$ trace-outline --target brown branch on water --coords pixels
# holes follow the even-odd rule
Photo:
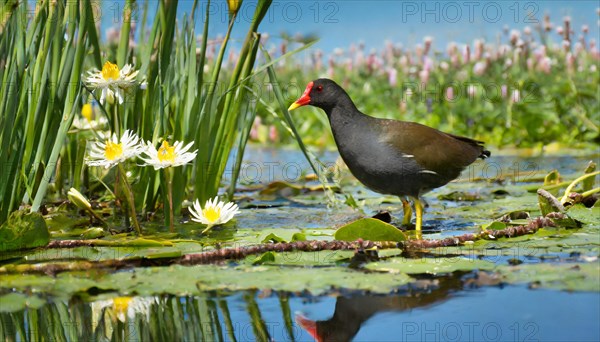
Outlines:
[[[499,230],[488,230],[475,234],[466,234],[442,239],[422,240],[410,240],[399,243],[390,241],[377,242],[360,240],[351,242],[334,240],[330,241],[313,240],[284,243],[267,243],[251,246],[232,248],[227,248],[175,257],[171,257],[151,259],[142,258],[134,259],[115,259],[99,261],[79,261],[36,264],[8,265],[0,267],[0,274],[31,273],[39,273],[53,275],[63,272],[74,271],[85,271],[95,269],[115,270],[139,267],[162,266],[177,264],[188,266],[206,264],[214,264],[229,260],[239,260],[249,256],[270,252],[286,252],[299,251],[308,252],[328,250],[357,250],[375,248],[381,249],[400,248],[404,250],[410,250],[457,246],[469,241],[486,240],[494,240],[500,238],[509,238],[532,234],[541,228],[556,226],[552,219],[563,219],[566,215],[559,213],[551,213],[545,217],[540,217],[525,225],[510,227]],[[53,241],[47,246],[51,248],[70,248],[82,246],[94,246],[93,240],[63,240],[59,241]]]
[[[195,254],[190,254],[183,256],[180,264],[186,265],[207,264],[213,263],[224,260],[231,260],[242,259],[250,255],[261,254],[267,252],[283,252],[300,251],[309,252],[327,250],[348,250],[367,249],[375,247],[382,249],[397,248],[398,243],[390,241],[379,242],[369,241],[355,241],[351,242],[335,240],[333,241],[310,240],[308,241],[301,241],[286,243],[266,243],[253,246],[223,249]]]
[[[509,238],[532,234],[541,228],[546,227],[552,227],[556,225],[550,217],[557,219],[561,219],[565,217],[564,214],[558,213],[551,213],[546,217],[538,217],[526,225],[513,226],[498,230],[486,230],[476,234],[465,234],[458,236],[450,237],[442,239],[430,240],[411,240],[402,242],[400,247],[405,250],[409,250],[457,246],[465,243],[466,242],[472,242],[483,239],[488,240],[494,240],[500,238]]]

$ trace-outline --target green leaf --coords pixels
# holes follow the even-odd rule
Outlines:
[[[478,269],[482,269],[489,270],[494,268],[495,264],[489,261],[459,257],[440,257],[436,258],[422,258],[418,259],[402,258],[395,258],[385,261],[371,263],[365,266],[366,269],[380,271],[384,271],[394,273],[419,274],[430,274],[451,273],[457,271],[470,271]]]
[[[576,220],[587,224],[596,225],[600,225],[600,207],[596,207],[588,208],[581,204],[577,204],[569,208],[567,212],[568,216]]]
[[[307,291],[314,295],[324,294],[334,289],[348,289],[369,291],[375,293],[388,293],[412,281],[411,277],[403,273],[373,273],[366,275],[363,271],[334,267],[312,268],[302,267],[259,266],[241,265],[234,268],[226,266],[206,265],[188,267],[188,266],[173,265],[168,267],[155,267],[137,268],[134,272],[99,273],[62,273],[56,276],[10,274],[0,277],[0,290],[24,291],[34,289],[36,293],[43,293],[59,298],[67,299],[77,293],[85,292],[91,289],[105,291],[115,291],[123,295],[135,294],[145,296],[163,294],[171,294],[180,296],[201,294],[205,291],[218,290],[237,291],[251,289],[271,289],[277,291],[301,292]]]
[[[263,243],[276,242],[274,243],[283,242],[287,242],[286,240],[273,233],[270,233],[264,237],[261,241]]]
[[[294,233],[292,236],[292,242],[299,241],[306,241],[307,239],[305,234],[303,233]]]
[[[501,230],[506,228],[506,223],[502,222],[495,221],[490,223],[482,225],[482,229],[485,230]]]
[[[3,303],[0,306],[0,312],[15,312],[20,311],[26,308],[30,308],[37,309],[43,306],[46,302],[46,301],[34,295],[30,296],[18,293],[9,293],[0,297],[0,303]]]
[[[594,185],[595,181],[595,177],[589,177],[591,178],[587,178],[582,181],[582,191],[584,192],[592,189]],[[594,172],[596,170],[597,166],[593,161],[589,161],[589,162],[584,172],[586,174]]]
[[[9,251],[32,248],[47,245],[50,237],[46,224],[42,216],[38,213],[26,213],[22,211],[17,211],[12,213],[8,219],[0,228],[0,251],[4,252]]]
[[[337,230],[334,236],[336,240],[349,241],[355,241],[359,239],[374,241],[404,241],[407,239],[406,235],[397,228],[391,225],[376,219],[370,218],[363,218],[343,226]]]
[[[256,257],[252,263],[254,265],[258,265],[263,264],[269,262],[274,262],[276,254],[274,252],[268,251],[257,257]]]
[[[600,275],[600,264],[596,262],[594,263],[563,264],[561,265],[544,263],[532,264],[524,264],[516,266],[502,266],[497,270],[502,274],[505,281],[509,283],[529,283],[536,287],[573,291],[599,291]]]
[[[544,185],[554,185],[560,183],[561,179],[559,172],[555,169],[548,173],[544,178]]]

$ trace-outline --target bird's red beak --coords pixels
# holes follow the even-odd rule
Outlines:
[[[320,342],[324,339],[318,336],[317,329],[317,325],[316,321],[313,321],[307,318],[300,314],[296,314],[295,319],[296,323],[302,328],[307,331],[310,335],[312,337],[318,342]]]
[[[309,82],[302,96],[297,100],[293,103],[292,103],[288,109],[288,111],[291,111],[299,107],[309,104],[311,100],[309,95],[312,89],[314,83],[312,81],[310,82]]]

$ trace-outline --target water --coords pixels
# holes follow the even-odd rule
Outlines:
[[[78,302],[50,304],[41,309],[24,311],[25,319],[22,326],[31,330],[28,336],[34,340],[42,336],[62,341],[59,331],[63,331],[65,339],[89,339],[93,336],[101,340],[103,335],[113,339],[119,337],[129,340],[173,340],[248,341],[263,340],[286,341],[309,341],[318,336],[328,341],[586,341],[599,341],[600,293],[577,293],[532,289],[522,286],[489,286],[471,289],[466,282],[455,277],[441,277],[430,281],[427,289],[406,289],[397,294],[382,296],[354,293],[316,297],[279,293],[257,293],[253,291],[230,294],[208,294],[204,297],[143,297],[150,305],[130,304],[137,307],[133,318],[115,319],[114,306],[108,305],[101,309],[101,301],[92,304]],[[19,314],[0,314],[2,322],[1,338],[11,341],[11,331],[23,317]],[[55,316],[49,325],[40,324],[48,313]],[[299,317],[303,317],[308,326],[313,326],[307,329],[299,324]],[[15,340],[25,340],[18,336]]]
[[[600,283],[594,292],[572,292],[539,288],[539,281],[511,285],[489,273],[473,271],[438,276],[412,275],[417,280],[387,295],[378,295],[335,288],[320,297],[307,292],[297,293],[277,292],[266,289],[234,292],[222,291],[203,292],[198,296],[178,296],[136,297],[134,289],[127,298],[93,287],[70,298],[58,298],[37,289],[35,284],[22,294],[37,293],[42,300],[27,299],[28,310],[0,313],[0,338],[4,340],[114,340],[309,341],[318,336],[320,340],[349,341],[600,341]],[[488,222],[496,215],[525,206],[536,211],[536,195],[521,189],[528,182],[538,185],[546,172],[555,168],[564,176],[571,178],[582,172],[589,160],[598,160],[598,152],[583,155],[524,158],[506,155],[496,155],[466,171],[461,179],[426,195],[425,227],[428,239],[473,232],[480,223]],[[238,193],[242,207],[247,206],[237,218],[235,228],[217,228],[215,232],[228,233],[222,246],[245,242],[261,231],[282,230],[304,231],[310,239],[331,238],[311,234],[316,231],[331,235],[333,228],[361,214],[347,206],[333,207],[328,205],[321,193],[265,199],[258,195],[257,185],[279,180],[303,184],[302,176],[312,172],[298,149],[259,149],[252,147],[246,153],[242,181],[247,190]],[[597,228],[567,234],[568,241],[562,244],[560,238],[552,237],[558,242],[539,249],[528,241],[477,251],[467,256],[506,265],[515,257],[525,264],[576,265],[584,263],[598,263],[598,244],[578,241],[576,235],[597,234]],[[369,214],[379,209],[389,209],[399,217],[402,207],[397,199],[380,200],[382,196],[366,190],[346,174],[340,178],[342,190],[365,202],[364,211]],[[471,191],[481,195],[483,199],[473,202],[440,200],[437,196],[453,191]],[[336,152],[322,151],[317,154],[324,163],[334,163],[338,157]],[[496,198],[490,192],[500,188],[510,193],[506,197]],[[517,183],[501,175],[516,173],[521,177]],[[11,293],[11,289],[0,286],[0,296]],[[1,311],[11,311],[6,303],[0,303]],[[357,277],[368,277],[369,273],[357,273]],[[343,262],[334,267],[347,267],[349,263]],[[197,281],[208,274],[200,272]],[[580,281],[598,281],[582,277]],[[165,280],[158,275],[157,281]]]

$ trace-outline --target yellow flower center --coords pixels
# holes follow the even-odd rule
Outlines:
[[[175,152],[175,148],[174,146],[170,146],[168,142],[167,141],[163,141],[163,142],[160,148],[159,147],[157,158],[158,156],[159,161],[164,162],[174,162],[176,157]]]
[[[88,104],[84,104],[81,111],[81,115],[89,121],[92,121],[92,115],[93,113],[91,104],[87,103]]]
[[[107,81],[111,79],[116,80],[119,78],[120,72],[119,74],[119,69],[117,65],[107,61],[103,66],[101,73],[102,73],[103,78]]]
[[[122,155],[123,151],[122,145],[120,143],[116,143],[109,141],[106,142],[105,153],[106,159],[111,161],[114,160]]]
[[[220,217],[220,209],[215,207],[209,207],[202,210],[203,215],[206,219],[207,220],[212,223],[216,222]]]
[[[132,297],[118,297],[113,299],[113,309],[116,314],[120,314],[125,315],[127,312],[130,301],[131,303]]]

